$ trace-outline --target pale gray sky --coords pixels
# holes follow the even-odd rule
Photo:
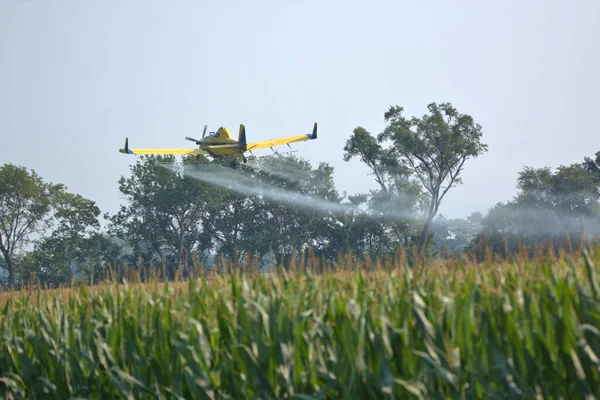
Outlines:
[[[244,1],[1,1],[0,6],[0,165],[9,162],[33,168],[47,180],[66,184],[70,189],[96,201],[103,211],[115,213],[121,201],[117,181],[136,159],[117,152],[128,135],[132,147],[189,147],[183,136],[198,136],[206,123],[213,129],[226,124],[236,132],[238,123],[245,123],[249,141],[310,132],[314,120],[319,123],[319,140],[291,146],[315,164],[323,160],[335,166],[338,189],[354,193],[376,187],[372,177],[358,161],[347,163],[342,160],[344,143],[358,124],[377,134],[384,127],[383,114],[391,104],[405,107],[407,115],[423,115],[429,102],[450,102],[482,125],[490,151],[477,160],[467,161],[462,185],[449,193],[440,211],[447,216],[465,216],[474,211],[485,211],[497,202],[513,198],[517,174],[524,165],[553,167],[582,160],[600,150],[600,135],[597,128],[600,58],[600,2],[596,1]]]

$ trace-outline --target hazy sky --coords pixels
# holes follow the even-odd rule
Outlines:
[[[376,188],[373,178],[359,161],[343,162],[343,146],[358,124],[377,134],[384,128],[383,114],[391,104],[404,107],[408,116],[424,114],[428,102],[449,102],[481,124],[489,151],[480,158],[466,162],[462,186],[450,191],[439,211],[447,216],[465,216],[474,211],[485,211],[497,202],[510,200],[515,194],[517,173],[526,165],[555,167],[581,161],[600,149],[600,133],[597,128],[600,85],[600,2],[596,1],[313,1],[63,1],[0,1],[0,165],[9,162],[34,169],[47,181],[66,184],[70,190],[95,200],[104,212],[117,212],[121,200],[117,182],[137,159],[117,152],[128,135],[131,147],[189,147],[183,137],[201,135],[204,123],[212,130],[223,124],[236,133],[239,122],[245,124],[249,141],[310,132],[314,121],[319,123],[319,140],[291,146],[313,163],[328,162],[335,167],[338,189],[354,193]],[[254,154],[270,154],[269,148]]]

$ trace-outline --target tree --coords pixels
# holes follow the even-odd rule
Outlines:
[[[360,224],[361,228],[369,228],[363,231],[366,248],[371,248],[368,252],[372,255],[376,253],[381,254],[392,251],[394,247],[390,242],[394,241],[404,247],[411,247],[415,236],[416,218],[422,208],[424,198],[420,183],[412,178],[413,173],[401,163],[392,150],[383,148],[380,142],[364,128],[360,126],[354,129],[353,134],[347,141],[344,148],[344,160],[348,161],[355,157],[368,166],[381,189],[371,191],[367,197],[358,196],[353,199],[360,204],[366,204],[370,216],[368,225]],[[357,221],[366,222],[365,217],[356,215]],[[362,243],[355,233],[350,236]]]
[[[202,242],[207,244],[207,248],[229,259],[233,260],[237,255],[239,262],[243,256],[245,248],[244,243],[249,233],[254,229],[253,225],[256,218],[255,203],[246,196],[238,193],[223,191],[216,192],[216,194],[207,205],[206,213],[201,217],[203,229],[202,234]]]
[[[0,248],[8,274],[8,281],[10,289],[14,286],[15,278],[15,268],[14,259],[18,251],[22,250],[32,241],[32,237],[36,234],[41,235],[48,227],[50,223],[47,217],[51,209],[51,194],[56,190],[56,186],[45,182],[35,171],[11,164],[5,164],[0,170]]]
[[[87,263],[91,249],[89,243],[96,241],[95,236],[99,235],[100,225],[98,218],[101,212],[95,202],[80,195],[68,192],[65,186],[60,184],[55,186],[54,190],[50,198],[51,204],[51,211],[48,216],[49,224],[48,228],[53,227],[50,235],[42,237],[36,242],[33,250],[25,255],[20,268],[22,277],[24,281],[34,274],[42,282],[56,285],[69,282],[72,277],[72,269]]]
[[[135,254],[142,254],[146,261],[155,261],[160,262],[163,257],[168,261],[170,276],[174,271],[170,266],[176,264],[186,269],[192,256],[209,245],[202,242],[202,219],[206,214],[208,205],[215,189],[184,175],[178,171],[174,156],[147,156],[140,159],[131,169],[131,177],[121,177],[119,181],[119,190],[126,196],[127,204],[122,206],[117,214],[105,217],[111,221],[109,229],[110,233],[132,242]],[[203,156],[192,156],[184,159],[184,163],[209,163]]]
[[[332,227],[337,219],[337,212],[335,208],[341,201],[333,179],[333,168],[326,163],[321,163],[315,168],[306,160],[296,157],[265,157],[251,167],[242,169],[244,176],[252,187],[252,195],[245,197],[247,214],[240,213],[242,227],[239,248],[258,255],[264,255],[271,252],[279,259],[289,260],[293,252],[309,248],[316,251],[325,251],[330,245]]]
[[[432,246],[432,250],[440,250],[445,249],[452,253],[455,252],[462,253],[473,237],[477,235],[481,228],[481,222],[483,218],[483,214],[479,212],[475,212],[470,214],[467,218],[462,218],[446,219],[443,215],[439,214],[432,223],[430,230],[434,232],[434,239],[435,245]]]
[[[483,243],[492,247],[493,251],[503,254],[519,250],[519,244],[527,244],[532,252],[535,246],[552,242],[556,248],[570,240],[572,242],[577,240],[582,233],[591,236],[600,234],[600,184],[599,151],[595,161],[586,157],[582,163],[576,163],[566,166],[559,166],[554,173],[549,167],[540,168],[524,167],[517,179],[517,194],[511,202],[499,203],[489,211],[482,221],[482,230],[470,244],[470,251],[481,254],[482,249],[477,250],[477,245]]]
[[[583,164],[589,173],[594,177],[594,181],[596,184],[599,191],[600,191],[600,151],[595,153],[595,160],[585,156]]]
[[[386,194],[391,194],[394,184],[398,183],[397,180],[405,177],[409,172],[406,168],[402,169],[389,149],[384,149],[378,141],[364,128],[359,126],[353,130],[353,134],[347,141],[344,148],[344,161],[348,161],[354,157],[358,157],[361,161],[369,167],[375,177],[375,181],[379,184],[381,189]],[[396,184],[396,188],[401,187]]]
[[[58,223],[58,225],[49,239],[61,247],[69,263],[81,261],[85,256],[83,244],[92,234],[97,233],[100,228],[99,217],[101,212],[95,202],[77,194],[69,193],[65,189],[57,192],[53,199],[54,217]],[[68,277],[71,278],[71,269],[69,264],[68,273]]]
[[[551,233],[576,234],[584,230],[595,229],[595,221],[600,211],[600,186],[594,171],[584,162],[558,167],[553,174],[548,167],[536,169],[527,166],[520,172],[517,180],[518,194],[512,202],[523,215],[526,211],[530,220],[529,231],[535,230],[547,235]],[[519,230],[524,231],[525,225]]]
[[[481,142],[482,129],[469,114],[461,114],[449,103],[437,104],[433,103],[428,105],[429,113],[420,118],[407,119],[402,115],[404,108],[393,105],[383,116],[388,125],[378,137],[378,142],[391,141],[393,147],[385,153],[385,160],[393,159],[394,163],[413,172],[429,194],[429,202],[419,244],[421,252],[425,250],[429,228],[438,211],[440,204],[450,189],[461,183],[460,175],[467,159],[477,157],[487,151],[487,145]]]
[[[397,243],[402,240],[395,237],[394,233],[398,232],[385,216],[377,216],[372,213],[359,212],[359,206],[367,210],[374,209],[369,196],[365,194],[347,196],[350,203],[358,209],[354,210],[349,210],[338,217],[339,223],[333,225],[329,239],[331,243],[329,251],[329,258],[333,259],[340,250],[346,251],[351,250],[353,254],[361,256],[369,256],[372,260],[393,253],[396,248]],[[403,233],[410,233],[409,229]]]

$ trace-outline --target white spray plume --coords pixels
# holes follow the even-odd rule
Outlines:
[[[307,209],[338,214],[343,214],[347,212],[353,212],[379,219],[384,218],[391,220],[404,221],[408,218],[415,219],[414,215],[397,210],[390,209],[374,215],[357,206],[352,204],[329,201],[321,197],[300,193],[282,188],[265,182],[256,177],[249,177],[222,166],[217,165],[193,164],[195,165],[186,164],[183,168],[183,173],[187,176],[203,182],[224,188],[245,195],[252,195]],[[171,164],[160,164],[164,167],[174,172],[181,172],[180,168]]]
[[[267,157],[259,159],[250,159],[246,165],[246,166],[266,175],[272,176],[300,186],[310,183],[312,188],[318,190],[327,188],[327,183],[314,180],[310,173],[311,172],[310,165],[303,169],[295,160],[287,157],[280,156],[276,158]],[[275,159],[277,160],[275,164],[271,162]]]

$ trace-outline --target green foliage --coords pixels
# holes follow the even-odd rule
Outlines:
[[[419,239],[419,248],[424,251],[428,242],[430,228],[443,199],[451,188],[461,183],[460,175],[467,159],[477,157],[487,151],[487,145],[481,142],[482,132],[481,126],[475,123],[472,117],[466,114],[461,114],[449,103],[438,104],[432,103],[428,105],[429,113],[420,118],[414,117],[409,119],[403,116],[403,107],[392,106],[384,115],[387,126],[376,138],[360,126],[356,128],[344,147],[344,161],[357,157],[370,168],[383,193],[388,198],[388,207],[405,208],[389,201],[395,196],[412,198],[414,204],[419,204],[425,215]],[[415,236],[410,231],[414,222],[395,228],[398,236]],[[387,148],[383,147],[384,142],[388,142],[392,145]]]
[[[241,193],[200,182],[181,172],[198,164],[229,165],[232,157],[210,160],[203,156],[183,157],[183,165],[176,164],[174,156],[141,156],[131,168],[131,176],[119,179],[119,189],[127,201],[114,216],[104,215],[111,223],[106,233],[100,231],[98,218],[100,211],[93,201],[67,191],[63,185],[46,184],[40,179],[32,187],[46,185],[46,192],[38,191],[39,203],[46,206],[37,216],[32,212],[24,234],[18,240],[0,237],[0,249],[5,247],[2,267],[10,271],[10,282],[14,281],[16,272],[21,282],[36,276],[47,283],[60,284],[120,262],[127,262],[138,267],[164,265],[171,279],[181,267],[185,276],[197,260],[208,261],[210,254],[221,254],[227,259],[241,261],[246,255],[263,257],[268,254],[288,262],[293,256],[293,250],[310,248],[327,260],[334,260],[339,252],[354,252],[359,256],[375,257],[393,253],[399,248],[410,249],[418,239],[419,214],[428,209],[428,195],[422,191],[423,170],[415,169],[407,155],[412,151],[418,157],[429,152],[445,163],[440,171],[442,177],[447,166],[457,181],[450,156],[472,157],[486,145],[476,146],[480,128],[467,116],[460,115],[448,104],[429,106],[432,116],[423,117],[415,132],[410,131],[416,120],[408,121],[400,116],[402,109],[393,106],[385,115],[389,127],[377,138],[359,126],[344,147],[344,160],[359,156],[372,170],[381,189],[347,199],[369,213],[303,207],[302,200],[292,205],[254,194]],[[284,196],[307,195],[340,206],[348,202],[336,190],[332,167],[325,162],[313,167],[305,160],[292,157],[268,157],[260,160],[258,169],[241,163],[237,172],[251,179],[287,191]],[[13,188],[6,191],[6,198],[18,198]],[[384,148],[381,143],[389,138],[393,143],[392,148]],[[34,245],[29,251],[15,251],[26,244]],[[97,250],[101,244],[107,247],[106,256]],[[115,243],[115,239],[122,240],[130,251]],[[34,234],[38,236],[36,241],[26,242]],[[426,226],[420,237],[429,236]],[[449,121],[441,119],[443,113]]]
[[[596,185],[600,188],[600,150],[595,155],[595,160],[585,156],[583,164],[589,173],[594,177],[594,181]]]
[[[344,160],[348,161],[355,157],[359,158],[371,171],[381,189],[372,191],[367,195],[359,195],[354,197],[353,204],[364,205],[371,215],[380,215],[381,219],[377,219],[357,213],[351,213],[344,218],[344,222],[348,228],[345,232],[345,250],[351,250],[360,254],[368,254],[372,257],[392,252],[398,247],[409,248],[413,245],[418,222],[418,216],[421,210],[424,199],[420,184],[412,178],[412,172],[400,163],[391,150],[383,148],[380,142],[367,130],[360,126],[353,130],[353,134],[347,141],[344,148]],[[401,217],[390,219],[389,214],[393,215],[396,210]]]
[[[520,244],[528,246],[531,253],[537,245],[552,242],[556,248],[569,242],[575,246],[591,237],[600,237],[600,155],[598,151],[595,162],[586,157],[583,163],[575,163],[568,166],[559,166],[554,173],[548,167],[536,169],[531,167],[525,167],[519,174],[517,181],[518,193],[512,201],[495,205],[482,220],[482,231],[474,238],[467,248],[470,253],[483,257],[484,250],[480,244],[488,244],[494,252],[505,255],[519,251]]]
[[[600,253],[600,248],[558,261],[553,258],[522,259],[519,264],[487,264],[480,267],[459,262],[440,268],[432,265],[410,271],[401,263],[387,269],[371,269],[364,265],[345,265],[346,272],[317,275],[310,271],[319,261],[308,258],[305,272],[254,276],[233,275],[223,280],[194,280],[181,284],[116,285],[0,296],[0,394],[5,398],[229,398],[316,398],[339,399],[371,398],[426,399],[469,398],[597,398],[600,394],[600,294],[598,278]]]
[[[479,212],[474,212],[466,218],[462,218],[446,219],[443,215],[439,214],[433,222],[431,228],[433,236],[432,250],[442,253],[444,252],[455,253],[453,252],[462,253],[464,248],[469,245],[470,241],[481,231],[481,222],[483,218],[483,214]]]
[[[324,162],[314,168],[308,161],[299,158],[274,156],[257,160],[251,159],[248,165],[240,165],[236,174],[227,173],[226,178],[231,191],[223,191],[223,198],[212,206],[207,214],[204,224],[209,234],[216,242],[216,251],[241,260],[246,254],[262,256],[272,253],[276,259],[288,260],[292,255],[292,250],[310,247],[318,251],[328,252],[331,244],[330,240],[338,216],[331,210],[303,207],[303,203],[309,202],[308,198],[326,201],[338,204],[342,199],[337,192],[333,179],[333,168]],[[272,194],[279,198],[287,198],[289,202],[274,200]],[[244,187],[252,189],[251,193],[246,194]],[[271,191],[271,196],[258,195]]]
[[[428,105],[429,113],[420,118],[414,117],[409,119],[403,116],[403,108],[398,106],[390,107],[385,114],[385,119],[388,125],[378,137],[378,141],[382,142],[388,140],[392,143],[391,152],[396,159],[398,164],[414,173],[429,195],[429,204],[425,221],[420,239],[420,249],[424,251],[428,236],[428,232],[430,225],[437,213],[442,200],[451,188],[463,182],[460,175],[467,159],[477,157],[487,151],[487,145],[481,142],[482,132],[481,126],[475,122],[471,116],[466,114],[461,114],[449,103],[438,104],[432,103]]]
[[[36,245],[35,250],[26,255],[22,268],[22,280],[27,281],[31,272],[44,283],[56,285],[69,282],[73,277],[73,269],[77,270],[81,263],[85,262],[88,255],[89,248],[87,243],[92,235],[99,235],[100,224],[98,219],[101,211],[94,202],[78,194],[69,193],[61,187],[61,190],[57,190],[52,197],[53,218],[56,223],[50,236],[42,238]],[[108,253],[111,246],[106,246],[104,250]]]
[[[329,241],[335,233],[336,226],[340,213],[326,208],[317,209],[309,207],[303,207],[302,203],[311,201],[300,197],[316,199],[338,204],[342,203],[342,198],[336,190],[333,178],[333,169],[328,163],[321,163],[314,168],[308,161],[295,157],[268,157],[261,161],[251,178],[279,189],[280,195],[298,199],[297,204],[291,204],[267,198],[258,199],[253,197],[253,202],[257,205],[252,235],[254,244],[268,245],[268,249],[287,262],[292,256],[293,251],[310,247],[314,250],[329,254],[330,258],[334,258],[336,250],[331,251],[331,245]]]
[[[109,267],[119,265],[124,260],[122,247],[113,239],[95,230],[84,237],[79,237],[76,241],[64,240],[53,236],[45,237],[38,241],[33,250],[25,254],[18,263],[21,282],[28,283],[34,281],[45,287],[57,287],[61,285],[69,284],[72,279],[84,279],[88,280],[93,276],[101,276]]]
[[[140,255],[147,261],[161,262],[162,257],[168,261],[169,272],[172,277],[174,270],[173,266],[187,268],[193,256],[200,253],[210,245],[201,239],[202,227],[201,222],[217,190],[210,186],[184,176],[181,172],[174,171],[169,167],[176,167],[174,156],[144,156],[131,169],[131,177],[121,177],[119,181],[119,189],[128,203],[121,205],[119,212],[112,216],[106,216],[111,222],[108,233],[129,241],[134,245],[133,257]],[[186,162],[209,162],[204,158],[196,157]]]
[[[403,193],[403,185],[399,183],[405,183],[405,177],[411,173],[407,168],[401,168],[397,160],[389,149],[384,149],[379,141],[369,132],[364,128],[360,126],[354,129],[353,134],[347,141],[344,147],[344,161],[348,161],[356,156],[365,164],[369,167],[381,189],[384,193],[389,194],[396,189],[396,194]]]
[[[12,287],[15,282],[15,257],[31,243],[35,235],[40,235],[51,225],[47,217],[51,210],[52,203],[51,196],[58,188],[54,185],[46,183],[35,171],[11,164],[6,164],[0,168],[0,251],[4,259],[4,266],[8,272],[8,284]]]
[[[332,167],[325,162],[313,167],[308,161],[295,157],[267,157],[259,159],[250,158],[249,164],[240,164],[235,172],[217,167],[221,161],[208,161],[202,157],[185,158],[182,164],[176,163],[174,157],[142,157],[132,169],[131,177],[120,179],[120,189],[128,201],[116,215],[106,217],[111,220],[110,233],[123,239],[135,248],[130,263],[137,263],[140,255],[143,265],[160,264],[165,260],[170,277],[174,277],[175,267],[181,266],[180,259],[192,264],[201,251],[219,255],[213,268],[220,269],[224,259],[240,262],[247,256],[270,257],[287,262],[292,258],[294,249],[311,249],[328,260],[335,259],[340,251],[355,251],[362,255],[368,254],[373,257],[395,251],[398,239],[407,243],[414,239],[408,232],[410,222],[395,222],[395,229],[383,216],[379,219],[324,206],[320,208],[304,207],[304,203],[311,203],[304,195],[341,208],[344,198],[336,191]],[[372,209],[401,205],[407,213],[415,207],[414,197],[390,196],[376,194],[365,200]],[[227,188],[193,179],[196,174],[208,174],[227,183]],[[277,191],[278,199],[260,195],[261,191]],[[280,201],[279,197],[294,198],[295,202]],[[405,185],[408,190],[419,191],[415,186]],[[244,189],[245,185],[252,186],[250,192]]]
[[[94,235],[99,235],[100,225],[98,219],[100,211],[95,202],[77,194],[70,193],[64,185],[45,182],[35,171],[29,171],[23,167],[6,164],[0,170],[0,247],[4,260],[5,267],[9,272],[9,285],[30,280],[34,275],[48,284],[68,283],[72,277],[72,267],[88,260],[86,241]]]

